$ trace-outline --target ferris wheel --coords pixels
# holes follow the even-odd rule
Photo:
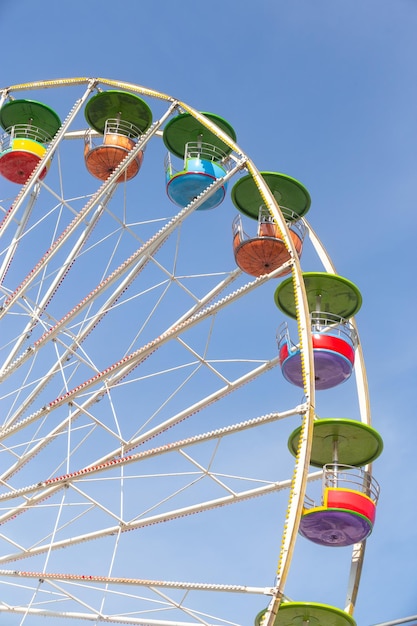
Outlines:
[[[312,200],[304,184],[285,172],[260,171],[239,146],[234,126],[217,113],[201,112],[168,95],[137,85],[108,79],[73,78],[16,85],[1,90],[0,203],[1,348],[0,511],[0,613],[6,613],[6,624],[36,624],[46,615],[58,621],[172,626],[231,625],[283,626],[302,623],[352,626],[366,539],[373,529],[379,490],[370,465],[382,452],[382,440],[371,424],[365,368],[355,317],[363,301],[358,287],[336,271],[321,242],[305,218]],[[304,542],[332,554],[337,546],[350,573],[343,606],[318,597],[300,597],[290,574],[294,554]],[[340,388],[356,395],[356,414],[322,417],[326,393],[337,394]],[[308,245],[321,269],[300,268]]]

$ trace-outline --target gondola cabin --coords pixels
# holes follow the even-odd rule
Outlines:
[[[9,101],[0,109],[0,124],[5,131],[0,140],[0,174],[9,181],[20,184],[25,184],[41,161],[43,161],[49,144],[61,125],[60,117],[50,108],[41,102],[21,99]],[[39,173],[39,179],[43,180],[49,169],[52,160],[48,159]]]
[[[290,254],[286,247],[278,226],[265,208],[261,207],[259,214],[258,227],[256,236],[249,236],[244,230],[241,215],[237,215],[232,223],[233,235],[233,250],[236,263],[245,273],[257,277],[271,272],[282,266],[290,260]],[[297,254],[301,256],[305,231],[305,226],[301,220],[287,223],[292,241]],[[287,266],[277,276],[284,276],[291,272],[291,267]]]
[[[292,256],[285,242],[284,237],[273,217],[266,206],[252,176],[248,175],[239,180],[233,187],[231,196],[233,202],[240,213],[258,221],[258,228],[255,236],[248,235],[244,229],[240,214],[233,220],[233,250],[236,263],[244,272],[256,277],[274,271],[288,262]],[[296,254],[301,256],[306,227],[300,218],[308,211],[311,201],[307,191],[300,182],[286,175],[272,172],[261,172],[272,194],[279,204]],[[283,276],[291,272],[291,266],[289,265],[276,275]]]
[[[225,176],[229,168],[229,156],[232,150],[218,135],[207,128],[190,114],[182,113],[173,118],[166,126],[163,133],[163,139],[168,151],[165,161],[166,191],[171,201],[180,207],[184,207],[204,193],[208,197],[197,208],[201,210],[212,209],[220,205],[226,195],[227,183],[220,184],[210,193],[208,189],[215,181],[221,181]],[[205,118],[212,122],[230,137],[233,142],[237,139],[234,129],[222,117],[209,113],[204,113]],[[176,165],[173,158],[179,160]]]
[[[313,542],[325,546],[347,546],[364,541],[371,533],[375,522],[376,508],[379,495],[379,485],[367,470],[362,467],[371,463],[380,455],[383,445],[380,435],[368,424],[354,420],[342,418],[318,419],[314,422],[310,464],[323,469],[323,477],[319,503],[306,495],[299,530],[301,535]],[[301,434],[301,426],[290,435],[288,446],[293,455],[297,456]]]
[[[321,503],[317,504],[309,498],[306,498],[299,529],[300,534],[311,541],[324,546],[344,546],[353,545],[364,540],[371,534],[375,520],[376,508],[379,492],[379,487],[376,481],[360,468],[345,465],[333,464],[326,464],[324,468],[324,484]]]
[[[355,359],[355,349],[357,345],[357,335],[355,329],[348,321],[333,315],[327,315],[320,312],[313,312],[311,321],[312,327],[312,341],[314,360],[315,386],[318,391],[334,387],[344,382],[352,375]],[[282,374],[287,381],[299,387],[303,387],[303,382],[301,364],[301,350],[299,345],[292,342],[287,324],[285,323],[281,326],[278,336],[278,347]]]
[[[303,274],[310,312],[312,345],[314,362],[315,386],[317,390],[325,390],[336,386],[349,379],[353,371],[358,338],[354,325],[348,320],[359,310],[362,301],[359,290],[354,284],[342,277],[322,272]],[[282,374],[287,381],[299,387],[304,387],[301,346],[292,341],[287,324],[283,323],[278,331],[277,340]],[[292,279],[288,279],[279,285],[275,293],[275,301],[279,309],[296,319]]]
[[[114,90],[108,90],[95,95],[88,102],[85,109],[85,116],[90,128],[85,135],[84,156],[87,169],[94,177],[104,181],[116,170],[129,153],[136,145],[141,136],[150,126],[152,122],[152,112],[146,103],[137,95],[122,91]],[[131,179],[139,173],[144,157],[144,151],[140,150],[135,157],[117,179],[118,183]]]

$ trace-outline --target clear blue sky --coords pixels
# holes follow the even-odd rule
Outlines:
[[[373,471],[382,488],[375,531],[369,540],[356,613],[357,626],[366,626],[417,613],[415,558],[417,547],[415,485],[417,481],[415,458],[417,430],[413,390],[417,376],[415,311],[417,306],[415,273],[417,222],[415,192],[417,129],[417,65],[417,4],[415,0],[259,0],[253,3],[237,0],[218,3],[125,0],[117,4],[98,0],[44,1],[39,5],[27,0],[1,0],[0,10],[3,38],[1,86],[60,77],[97,76],[128,81],[170,94],[200,110],[219,113],[236,128],[238,143],[260,169],[284,172],[302,181],[311,193],[312,205],[308,218],[325,245],[339,272],[360,286],[364,303],[357,320],[364,351],[370,388],[373,423],[384,439],[385,448]],[[298,579],[290,578],[287,593],[296,600],[322,601],[322,589],[333,579],[332,562],[326,551],[318,559],[329,559],[329,569],[316,578],[314,562],[320,552],[303,543],[293,559]],[[236,554],[237,584],[246,580]],[[267,555],[272,568],[270,583],[264,580],[259,584],[273,584],[275,555]],[[277,556],[281,529],[279,521],[276,544],[270,547]],[[348,568],[339,582],[344,591]],[[262,561],[265,553],[263,545],[257,557]],[[249,330],[242,323],[242,338]],[[343,404],[337,416],[345,416]],[[253,623],[251,614],[245,624]]]

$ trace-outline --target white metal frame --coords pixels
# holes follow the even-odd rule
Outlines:
[[[42,357],[43,350],[56,349],[56,360],[45,376],[25,388],[26,378],[22,379],[22,389],[2,428],[1,437],[4,446],[18,434],[42,426],[47,418],[67,406],[65,419],[59,418],[49,432],[32,441],[0,475],[7,492],[0,494],[0,503],[13,502],[0,515],[1,524],[16,519],[64,490],[72,491],[114,520],[113,524],[61,540],[53,536],[26,548],[8,539],[13,549],[0,557],[2,566],[26,556],[45,555],[46,561],[55,550],[102,537],[115,537],[126,531],[171,520],[286,489],[289,496],[275,583],[269,587],[142,580],[112,576],[90,576],[0,569],[0,577],[38,581],[38,587],[46,585],[58,599],[67,598],[80,606],[80,610],[57,610],[28,604],[24,607],[0,605],[0,611],[30,616],[46,615],[98,622],[180,626],[180,621],[100,612],[83,600],[84,592],[77,596],[77,588],[119,585],[149,588],[165,605],[179,608],[190,620],[186,624],[221,624],[211,616],[187,609],[166,594],[169,589],[228,592],[267,596],[270,600],[263,626],[272,626],[284,595],[302,512],[307,481],[319,478],[322,472],[309,473],[309,465],[315,410],[314,365],[311,343],[310,318],[300,262],[282,212],[253,162],[225,133],[206,117],[188,105],[162,93],[129,83],[104,79],[79,78],[48,81],[13,86],[1,92],[2,103],[12,93],[30,90],[84,86],[85,90],[70,111],[41,161],[4,216],[0,226],[0,236],[11,238],[1,266],[1,277],[5,278],[10,266],[19,255],[19,245],[41,190],[48,190],[48,179],[41,183],[38,179],[44,165],[57,151],[64,138],[79,139],[85,134],[71,126],[88,98],[97,87],[123,89],[167,103],[167,109],[138,140],[135,146],[109,178],[91,195],[61,233],[57,232],[51,244],[15,289],[5,295],[0,311],[0,321],[20,311],[28,320],[7,352],[0,370],[0,379],[4,384]],[[94,368],[82,346],[93,330],[118,303],[122,295],[149,263],[156,263],[155,254],[178,227],[208,196],[244,168],[252,175],[268,210],[280,229],[284,243],[290,253],[304,376],[304,401],[294,408],[263,416],[137,453],[132,451],[160,434],[278,365],[278,356],[252,364],[248,372],[233,379],[226,378],[216,364],[194,350],[184,338],[184,333],[216,317],[223,309],[272,279],[280,270],[249,282],[226,295],[220,296],[240,275],[239,269],[224,277],[162,333],[141,347],[130,351],[104,369]],[[101,217],[109,211],[119,176],[154,136],[160,136],[165,121],[178,110],[187,111],[225,142],[232,151],[233,166],[223,179],[213,182],[208,189],[142,243],[113,270],[108,272],[96,286],[60,318],[48,318],[48,305],[57,294],[72,265],[83,252]],[[170,341],[177,341],[197,363],[202,363],[220,382],[218,388],[154,427],[150,426],[102,454],[98,449],[94,463],[17,487],[12,487],[12,478],[63,433],[76,428],[77,417],[91,418],[91,427],[105,428],[94,414],[93,407],[105,396],[109,397],[137,367]],[[160,513],[129,520],[90,497],[84,487],[86,481],[117,467],[122,472],[128,466],[177,450],[195,469],[225,491],[224,496]],[[302,419],[300,446],[291,479],[232,491],[221,476],[198,464],[187,450],[197,443],[224,438],[292,415],[300,415]],[[361,545],[353,549],[351,572],[345,611],[353,614],[365,546]],[[363,422],[370,423],[369,401],[363,356],[359,345],[356,371]],[[51,261],[58,258],[77,234],[77,238],[60,263],[60,267],[36,302],[31,301],[31,291],[48,273]],[[29,412],[33,403],[57,376],[61,376],[66,385],[61,394],[51,397],[47,403]],[[72,370],[65,374],[68,361],[74,358],[91,369],[91,376],[71,387]],[[323,246],[310,226],[303,220],[326,271],[334,272],[334,268]],[[44,330],[32,344],[28,338],[38,324]],[[99,308],[90,314],[90,306],[96,301],[101,302]],[[117,429],[108,432],[109,437],[117,439]],[[73,584],[72,592],[62,586],[64,582]],[[57,197],[63,205],[72,206],[61,196]],[[84,321],[76,325],[82,314]]]

